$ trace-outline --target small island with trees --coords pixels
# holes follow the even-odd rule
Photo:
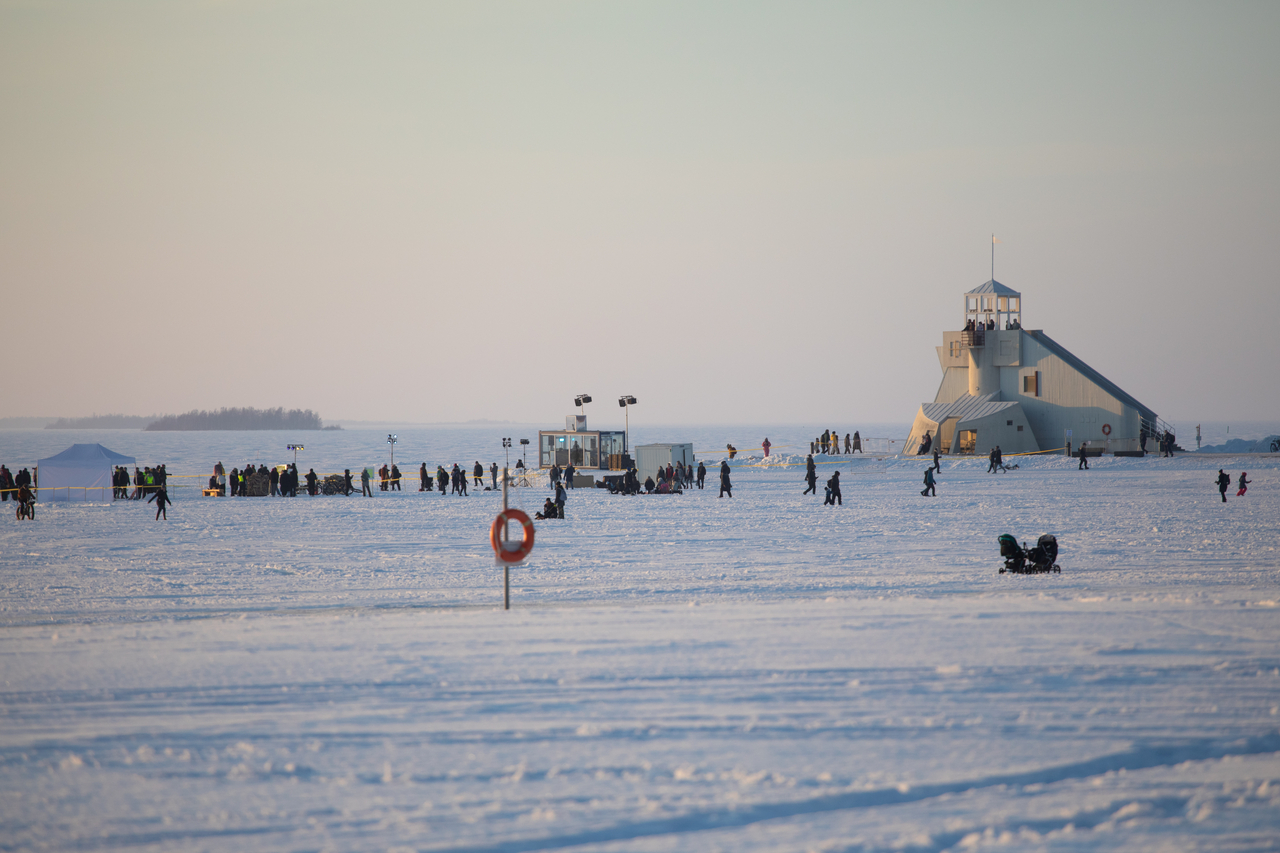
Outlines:
[[[226,430],[230,431],[267,430],[306,430],[341,429],[337,426],[324,427],[320,416],[311,410],[291,409],[223,408],[215,411],[195,410],[179,415],[165,415],[145,426],[145,431],[177,431]]]

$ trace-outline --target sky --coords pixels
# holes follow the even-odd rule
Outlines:
[[[962,326],[962,293],[990,279],[995,234],[995,279],[1023,293],[1023,325],[1045,331],[1164,418],[1279,420],[1280,52],[1280,3],[1241,3],[457,2],[16,2],[0,0],[0,301],[9,356],[0,386],[5,416],[169,413],[237,406],[311,408],[328,420],[451,422],[482,419],[559,423],[584,392],[593,425],[621,423],[618,395],[636,396],[632,416],[660,423],[906,422],[938,391],[941,332]]]

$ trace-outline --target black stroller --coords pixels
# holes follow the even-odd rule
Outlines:
[[[1042,535],[1035,546],[1029,549],[1018,545],[1016,538],[1009,534],[1004,534],[999,537],[1001,555],[1006,560],[999,573],[1015,573],[1026,574],[1056,572],[1060,573],[1060,567],[1056,563],[1058,548],[1056,537],[1051,534]]]

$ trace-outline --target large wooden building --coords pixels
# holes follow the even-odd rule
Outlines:
[[[965,294],[964,330],[945,333],[938,354],[944,377],[933,402],[921,405],[904,452],[916,453],[927,435],[942,453],[987,453],[998,445],[1005,454],[1080,446],[1083,441],[1106,452],[1135,452],[1141,448],[1144,436],[1153,437],[1164,429],[1156,414],[1040,330],[1021,328],[1021,294],[993,279]]]

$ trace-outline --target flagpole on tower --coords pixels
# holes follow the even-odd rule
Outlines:
[[[993,232],[990,238],[992,238],[991,247],[991,279],[994,283],[994,250],[995,240]]]

